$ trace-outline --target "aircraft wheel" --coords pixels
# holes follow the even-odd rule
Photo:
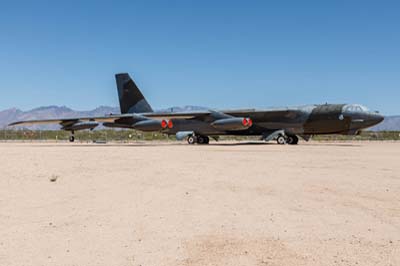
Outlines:
[[[286,143],[286,138],[282,135],[280,135],[277,139],[277,143],[281,145],[287,144]]]
[[[295,145],[298,144],[299,139],[298,138],[298,137],[294,135],[292,136],[288,136],[287,139],[287,143],[291,145]]]
[[[197,139],[197,143],[201,145],[205,144],[209,144],[210,139],[208,138],[210,137],[204,136],[198,136]]]
[[[193,145],[196,143],[197,143],[197,137],[195,136],[189,136],[187,140],[188,142],[188,144]]]
[[[74,136],[70,136],[69,139],[69,140],[71,143],[75,141],[75,137]]]
[[[205,141],[205,137],[201,136],[200,135],[197,139],[197,143],[200,144],[205,144],[206,140]]]

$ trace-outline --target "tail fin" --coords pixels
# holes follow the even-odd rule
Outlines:
[[[121,74],[116,74],[116,80],[119,97],[121,113],[123,114],[130,113],[142,113],[153,112],[153,110],[149,104],[146,100],[141,92],[129,75],[130,74],[123,73]]]

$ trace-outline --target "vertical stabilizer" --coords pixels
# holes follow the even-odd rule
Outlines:
[[[153,112],[153,110],[137,86],[131,78],[126,72],[121,74],[116,74],[116,80],[119,98],[120,104],[121,114],[131,113],[146,113]]]

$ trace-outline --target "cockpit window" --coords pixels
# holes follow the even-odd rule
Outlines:
[[[355,104],[351,105],[348,105],[344,107],[345,111],[350,112],[367,112],[370,110],[366,107],[361,105]]]
[[[369,112],[370,111],[367,107],[360,105],[361,109],[366,112]]]

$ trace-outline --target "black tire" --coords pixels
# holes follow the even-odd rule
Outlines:
[[[71,143],[75,141],[75,137],[74,136],[70,136],[69,139],[69,140]]]
[[[195,136],[189,136],[187,140],[188,142],[188,144],[193,145],[197,143],[197,137]]]
[[[204,144],[205,144],[206,140],[205,141],[205,137],[201,136],[200,135],[197,139],[197,143],[201,145]]]
[[[293,135],[289,136],[287,138],[287,143],[291,145],[295,145],[298,144],[299,139],[298,138],[297,136]]]
[[[277,138],[277,143],[280,145],[285,145],[287,143],[286,140],[285,136],[281,135]]]
[[[210,140],[209,137],[205,137],[205,144],[209,144]]]

